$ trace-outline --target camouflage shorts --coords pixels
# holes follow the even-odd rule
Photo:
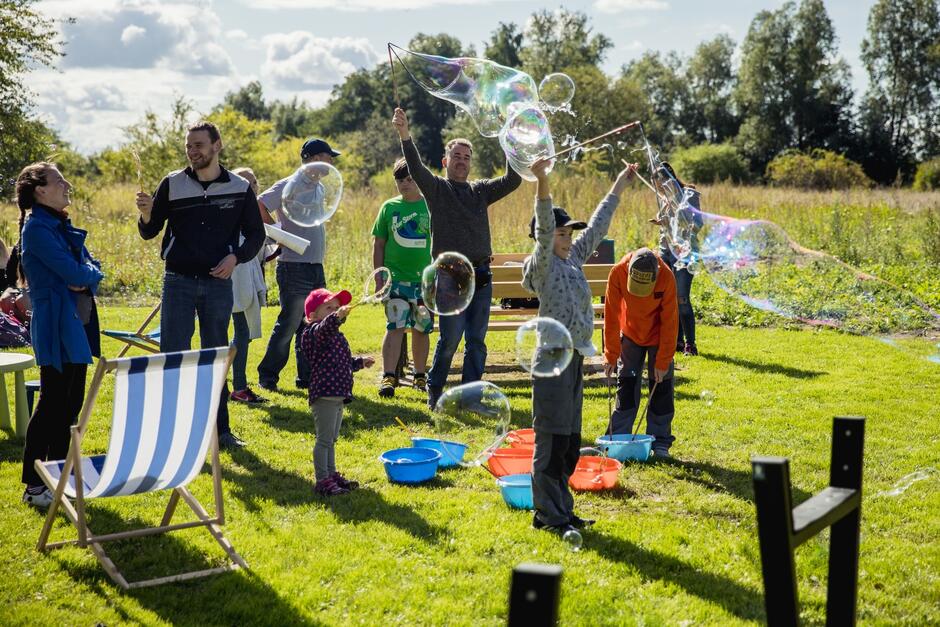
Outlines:
[[[396,329],[411,328],[428,335],[433,329],[433,315],[425,306],[422,301],[420,283],[414,283],[393,281],[391,289],[385,303],[385,310],[387,321],[387,329],[392,330]]]

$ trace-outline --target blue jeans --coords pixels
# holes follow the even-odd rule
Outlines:
[[[170,352],[190,350],[192,337],[195,331],[195,318],[199,317],[200,344],[202,348],[224,347],[229,345],[227,335],[233,304],[232,280],[207,277],[190,277],[167,271],[164,276],[160,328],[160,352]],[[229,392],[226,383],[223,388],[217,416],[217,427],[220,435],[230,432],[229,417],[227,405]]]
[[[322,264],[291,262],[277,262],[276,278],[279,289],[281,308],[276,321],[264,356],[258,367],[259,383],[266,387],[276,386],[282,369],[286,366],[289,357],[291,338],[295,337],[295,355],[297,366],[297,376],[295,383],[299,386],[308,387],[310,375],[310,367],[301,351],[301,335],[304,325],[304,301],[312,290],[326,287],[325,278]]]
[[[438,392],[444,387],[453,358],[462,337],[465,337],[464,357],[461,384],[480,380],[484,372],[487,353],[485,341],[492,297],[492,283],[476,291],[470,304],[462,313],[452,316],[438,316],[439,337],[435,350],[431,367],[428,373],[428,387]]]
[[[232,317],[234,329],[234,333],[233,344],[236,348],[236,352],[233,362],[233,369],[232,373],[233,387],[236,390],[242,390],[247,388],[246,368],[247,364],[249,346],[251,339],[247,320],[244,312],[233,312]]]
[[[676,284],[679,318],[680,322],[677,340],[677,346],[687,343],[695,344],[695,317],[693,308],[690,301],[691,286],[694,275],[684,268],[677,271],[674,266],[675,258],[671,255],[664,254],[662,258],[673,272],[676,280]]]

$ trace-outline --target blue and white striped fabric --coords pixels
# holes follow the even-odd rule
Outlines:
[[[227,371],[228,346],[208,349],[117,359],[113,412],[109,447],[103,463],[93,458],[83,458],[83,480],[86,498],[128,495],[172,488],[188,484],[198,473],[204,463]],[[45,463],[46,468],[58,479],[61,473],[61,461]],[[71,477],[65,495],[75,497],[73,482]]]

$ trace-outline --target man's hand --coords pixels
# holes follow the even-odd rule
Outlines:
[[[136,196],[136,204],[141,216],[142,223],[149,223],[153,206],[153,200],[151,196],[143,192],[138,192]]]
[[[392,122],[398,133],[401,140],[404,141],[410,139],[410,133],[408,121],[404,110],[400,108],[396,108],[394,113]]]
[[[232,273],[238,262],[237,257],[233,254],[229,254],[220,261],[219,264],[210,271],[210,275],[216,278],[225,279],[230,278]]]
[[[364,368],[368,368],[373,366],[375,362],[374,358],[370,356],[363,356],[362,359]]]
[[[630,163],[619,174],[613,185],[611,192],[612,193],[619,196],[626,187],[628,183],[632,180],[635,173],[638,169],[638,163]]]
[[[550,158],[546,159],[541,159],[537,161],[530,166],[530,170],[537,180],[541,181],[547,179],[548,175],[548,170],[554,161]]]
[[[657,383],[661,383],[668,372],[668,368],[666,369],[662,369],[654,368],[654,381]]]
[[[609,378],[616,376],[616,364],[611,364],[604,362],[604,368],[605,376]]]

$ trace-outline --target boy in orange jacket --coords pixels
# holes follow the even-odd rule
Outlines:
[[[668,458],[670,447],[675,439],[670,431],[674,412],[673,363],[678,331],[678,310],[675,278],[667,265],[648,248],[642,248],[627,255],[612,268],[608,281],[605,302],[604,338],[605,342],[605,373],[609,376],[618,372],[616,409],[612,414],[609,433],[631,433],[637,413],[641,391],[642,370],[647,359],[650,387],[656,384],[649,405],[646,433],[655,437],[652,450],[657,457]]]

